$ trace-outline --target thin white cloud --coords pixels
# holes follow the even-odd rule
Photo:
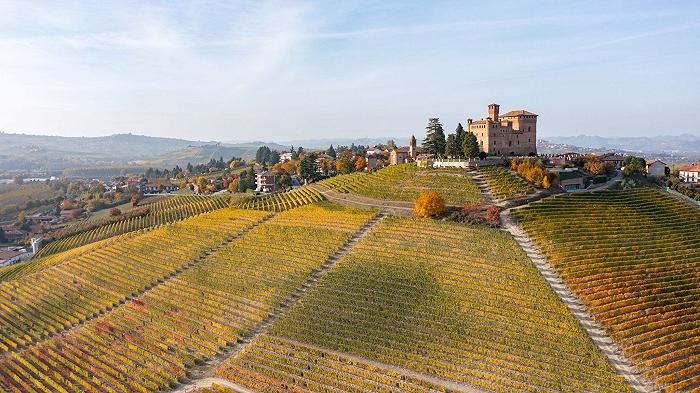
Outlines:
[[[666,28],[648,32],[626,36],[604,41],[594,43],[582,46],[578,49],[585,50],[597,49],[605,47],[611,46],[631,41],[658,36],[680,32],[689,30],[700,27],[700,24],[692,24],[688,25]]]

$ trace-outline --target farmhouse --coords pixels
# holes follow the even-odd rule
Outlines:
[[[624,156],[612,153],[607,153],[600,156],[601,162],[603,162],[603,164],[608,163],[608,162],[613,164],[616,169],[620,169],[622,168],[625,157]]]
[[[648,175],[656,177],[663,177],[667,175],[667,171],[668,167],[665,163],[659,160],[646,160],[646,171]]]
[[[684,182],[689,183],[700,184],[700,163],[693,164],[684,166],[679,169],[679,178]]]
[[[586,179],[590,176],[578,169],[568,169],[560,169],[562,170],[553,169],[552,172],[558,173],[559,177],[559,181],[561,188],[567,191],[572,191],[586,188]]]
[[[468,131],[474,134],[477,138],[480,150],[488,154],[503,156],[507,155],[516,156],[536,155],[536,130],[537,114],[523,110],[514,110],[499,116],[499,104],[489,104],[488,109],[489,116],[485,119],[477,120],[467,119]]]

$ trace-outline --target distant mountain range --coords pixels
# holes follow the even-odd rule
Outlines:
[[[79,168],[129,165],[143,167],[171,168],[177,165],[184,166],[188,163],[200,163],[221,157],[228,159],[234,156],[246,159],[254,158],[257,149],[264,145],[281,152],[287,150],[292,146],[308,149],[325,149],[330,145],[362,145],[369,146],[393,140],[399,147],[408,144],[408,137],[332,138],[290,140],[277,143],[257,141],[220,143],[216,141],[199,141],[128,134],[118,134],[101,137],[66,137],[0,133],[0,171],[48,171],[59,172],[67,168]],[[538,151],[542,153],[591,152],[615,151],[627,154],[636,154],[651,158],[659,158],[671,162],[683,162],[700,161],[700,136],[684,134],[676,136],[638,137],[604,137],[583,135],[562,137],[551,137],[538,141]]]
[[[538,152],[544,154],[556,154],[569,152],[588,153],[595,154],[605,152],[614,152],[629,155],[636,155],[651,159],[660,159],[668,163],[683,163],[700,161],[700,136],[687,134],[672,136],[638,137],[606,137],[582,135],[576,136],[570,136],[548,137],[537,142]]]

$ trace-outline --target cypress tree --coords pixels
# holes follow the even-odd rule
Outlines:
[[[434,154],[437,156],[443,156],[445,153],[446,142],[443,128],[438,118],[430,118],[426,130],[426,137],[423,143],[423,147],[426,152],[430,154]]]

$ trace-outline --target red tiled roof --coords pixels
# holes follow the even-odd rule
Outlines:
[[[680,168],[679,167],[679,171],[693,172],[700,172],[700,163],[694,163],[696,164],[692,164],[684,166]]]
[[[502,115],[499,116],[502,117],[507,117],[526,116],[537,116],[536,114],[528,111],[522,110],[514,110],[506,113]]]

